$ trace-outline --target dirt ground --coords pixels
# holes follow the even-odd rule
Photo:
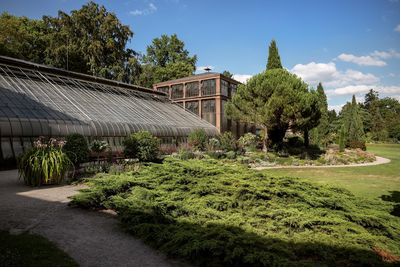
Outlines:
[[[29,232],[41,235],[53,242],[72,257],[82,266],[184,266],[184,264],[170,260],[164,255],[152,249],[139,240],[121,230],[115,216],[106,213],[84,210],[68,206],[68,197],[76,193],[82,186],[69,185],[57,186],[43,186],[39,188],[25,186],[18,178],[16,170],[0,172],[0,230],[7,230],[12,233]]]

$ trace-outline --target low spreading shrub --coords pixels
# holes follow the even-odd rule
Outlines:
[[[19,157],[18,162],[18,169],[20,177],[22,177],[26,185],[35,186],[39,186],[45,184],[58,184],[62,182],[67,172],[73,167],[73,163],[63,151],[62,148],[65,143],[64,141],[52,138],[47,141],[45,138],[41,137],[34,142],[34,146]]]
[[[87,162],[89,158],[89,152],[90,154],[89,147],[87,141],[83,135],[76,133],[72,133],[74,134],[67,135],[65,141],[66,139],[66,144],[64,145],[63,150],[74,164],[75,165],[79,165],[80,163]]]
[[[191,147],[195,150],[204,151],[206,148],[208,137],[204,129],[197,129],[195,130],[189,134],[188,138],[188,142]]]
[[[380,266],[385,264],[375,248],[395,256],[400,254],[400,218],[390,215],[392,204],[378,200],[369,200],[358,198],[345,189],[323,186],[302,180],[285,177],[272,177],[265,173],[255,171],[231,162],[224,163],[216,160],[182,160],[166,158],[163,164],[151,164],[134,173],[114,175],[101,174],[88,182],[89,188],[74,196],[71,204],[89,208],[109,208],[116,211],[121,222],[126,230],[169,255],[192,261],[195,265],[212,266]]]
[[[159,155],[159,149],[160,143],[158,138],[154,136],[148,131],[141,131],[134,133],[124,141],[124,153],[126,157],[137,158],[141,161],[146,162],[151,162],[157,160]]]

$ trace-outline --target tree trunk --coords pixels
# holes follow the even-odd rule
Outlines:
[[[263,127],[264,131],[263,146],[263,152],[267,153],[268,151],[268,132],[267,127]]]
[[[309,132],[307,128],[305,131],[304,129],[304,144],[307,149],[309,146]]]

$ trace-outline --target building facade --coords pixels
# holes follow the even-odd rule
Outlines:
[[[229,119],[224,112],[224,108],[226,103],[235,93],[240,82],[225,76],[219,73],[203,73],[179,79],[154,84],[153,88],[157,91],[166,93],[171,100],[182,107],[214,125],[218,129],[220,133],[227,131],[231,131],[237,138],[247,132],[255,132],[255,126]]]
[[[20,60],[0,56],[0,163],[13,159],[31,147],[34,140],[40,136],[61,138],[72,133],[79,133],[85,136],[90,143],[94,139],[107,141],[113,151],[117,152],[123,150],[122,143],[129,134],[142,130],[147,130],[162,140],[163,144],[177,144],[186,141],[187,136],[196,129],[204,129],[210,136],[218,134],[218,130],[213,125],[182,109],[167,98],[163,93],[157,92],[150,88],[146,88],[53,68]]]

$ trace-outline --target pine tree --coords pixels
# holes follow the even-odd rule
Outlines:
[[[275,40],[272,40],[269,47],[269,52],[267,66],[267,70],[276,69],[282,69],[281,59],[280,58],[277,46]]]

